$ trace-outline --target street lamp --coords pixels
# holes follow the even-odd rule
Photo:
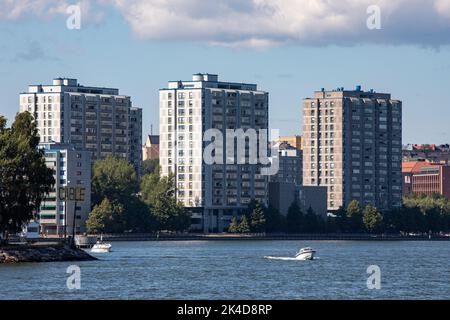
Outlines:
[[[75,246],[75,242],[76,226],[76,218],[77,204],[77,200],[84,201],[84,188],[76,188],[80,191],[76,191],[76,194],[74,198],[75,199],[75,203],[73,217],[72,236],[72,245]],[[84,184],[84,181],[80,181],[80,185]]]
[[[68,227],[67,218],[68,205],[69,191],[69,187],[70,181],[68,180],[66,184],[66,186],[64,190],[65,195],[64,199],[65,203],[65,207],[64,214],[65,212],[64,219],[64,239],[67,240],[67,225]]]

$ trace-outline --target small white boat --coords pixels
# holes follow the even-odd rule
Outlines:
[[[305,247],[307,248],[303,248],[296,254],[295,259],[300,260],[313,260],[314,258],[315,250],[309,247]]]
[[[95,245],[91,248],[91,252],[96,253],[108,253],[111,251],[112,245],[109,243],[105,243],[104,244],[103,239],[101,236],[101,239],[97,241]]]

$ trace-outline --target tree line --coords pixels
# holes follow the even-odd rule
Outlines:
[[[254,201],[250,203],[249,209],[243,213],[238,221],[237,217],[232,218],[228,232],[233,233],[248,233],[253,232],[281,233],[361,233],[378,234],[382,233],[397,234],[406,234],[445,233],[450,232],[450,201],[441,195],[426,196],[421,194],[404,197],[402,207],[385,212],[381,212],[372,205],[361,206],[357,200],[352,200],[346,208],[341,208],[336,212],[326,218],[316,214],[311,208],[303,212],[296,202],[291,205],[286,216],[282,215],[273,206],[265,207]]]
[[[399,208],[384,212],[380,212],[374,207],[369,205],[363,208],[360,205],[357,201],[352,201],[346,210],[340,209],[333,218],[328,219],[329,230],[336,232],[351,233],[365,232],[370,233],[408,234],[447,233],[450,231],[450,201],[441,195],[436,194],[432,196],[420,195],[411,195],[403,197],[403,205]]]

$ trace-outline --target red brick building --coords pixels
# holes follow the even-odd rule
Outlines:
[[[403,195],[414,194],[424,194],[429,196],[433,194],[441,194],[450,200],[450,166],[439,164],[433,164],[422,161],[417,162],[403,162],[402,166],[403,184]]]
[[[143,159],[142,160],[144,161],[150,159],[159,159],[159,136],[155,135],[148,135],[147,139],[145,143],[142,148]]]

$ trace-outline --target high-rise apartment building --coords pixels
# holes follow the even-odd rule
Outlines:
[[[305,99],[303,105],[303,184],[311,186],[328,186],[328,210],[336,210],[343,206],[347,206],[351,200],[358,200],[362,205],[371,204],[382,210],[387,210],[401,205],[402,193],[402,176],[401,159],[402,137],[402,102],[398,100],[392,100],[390,94],[378,93],[373,91],[363,92],[359,86],[353,91],[347,91],[342,88],[332,91],[323,90],[315,92],[314,98]]]
[[[80,86],[76,79],[66,79],[56,78],[51,85],[30,85],[27,92],[20,94],[20,112],[29,111],[35,118],[42,143],[52,142],[70,144],[78,150],[86,150],[90,152],[92,161],[103,158],[110,154],[126,159],[133,163],[138,173],[141,164],[142,126],[142,109],[132,107],[130,96],[119,95],[119,89]]]
[[[44,198],[38,211],[37,219],[40,225],[42,234],[49,236],[60,236],[64,235],[64,230],[67,225],[67,233],[71,235],[75,217],[75,229],[77,233],[82,233],[86,232],[86,221],[91,210],[91,163],[90,152],[75,150],[72,146],[68,145],[51,143],[40,144],[40,148],[44,151],[46,166],[52,169],[54,173],[55,185],[49,194]],[[83,198],[83,201],[75,201],[68,199],[66,202],[61,195],[61,189],[66,187],[73,188],[83,188],[83,196],[75,198]],[[67,224],[65,219],[67,216]]]
[[[206,164],[203,160],[203,151],[208,143],[203,141],[203,135],[209,129],[219,129],[223,134],[223,150],[229,149],[226,139],[226,129],[268,129],[268,93],[258,89],[256,84],[220,82],[217,75],[207,74],[195,74],[191,81],[173,81],[168,83],[168,87],[160,90],[160,163],[163,175],[175,174],[177,187],[177,199],[192,210],[192,228],[206,231],[221,231],[227,227],[233,215],[238,215],[252,199],[267,204],[267,176],[260,175],[261,164],[226,164],[226,152],[223,153],[224,164]]]
[[[142,108],[130,107],[130,114],[129,131],[130,137],[129,136],[130,145],[130,149],[129,160],[134,166],[136,171],[140,176],[141,172],[141,164],[143,156],[142,155]]]

